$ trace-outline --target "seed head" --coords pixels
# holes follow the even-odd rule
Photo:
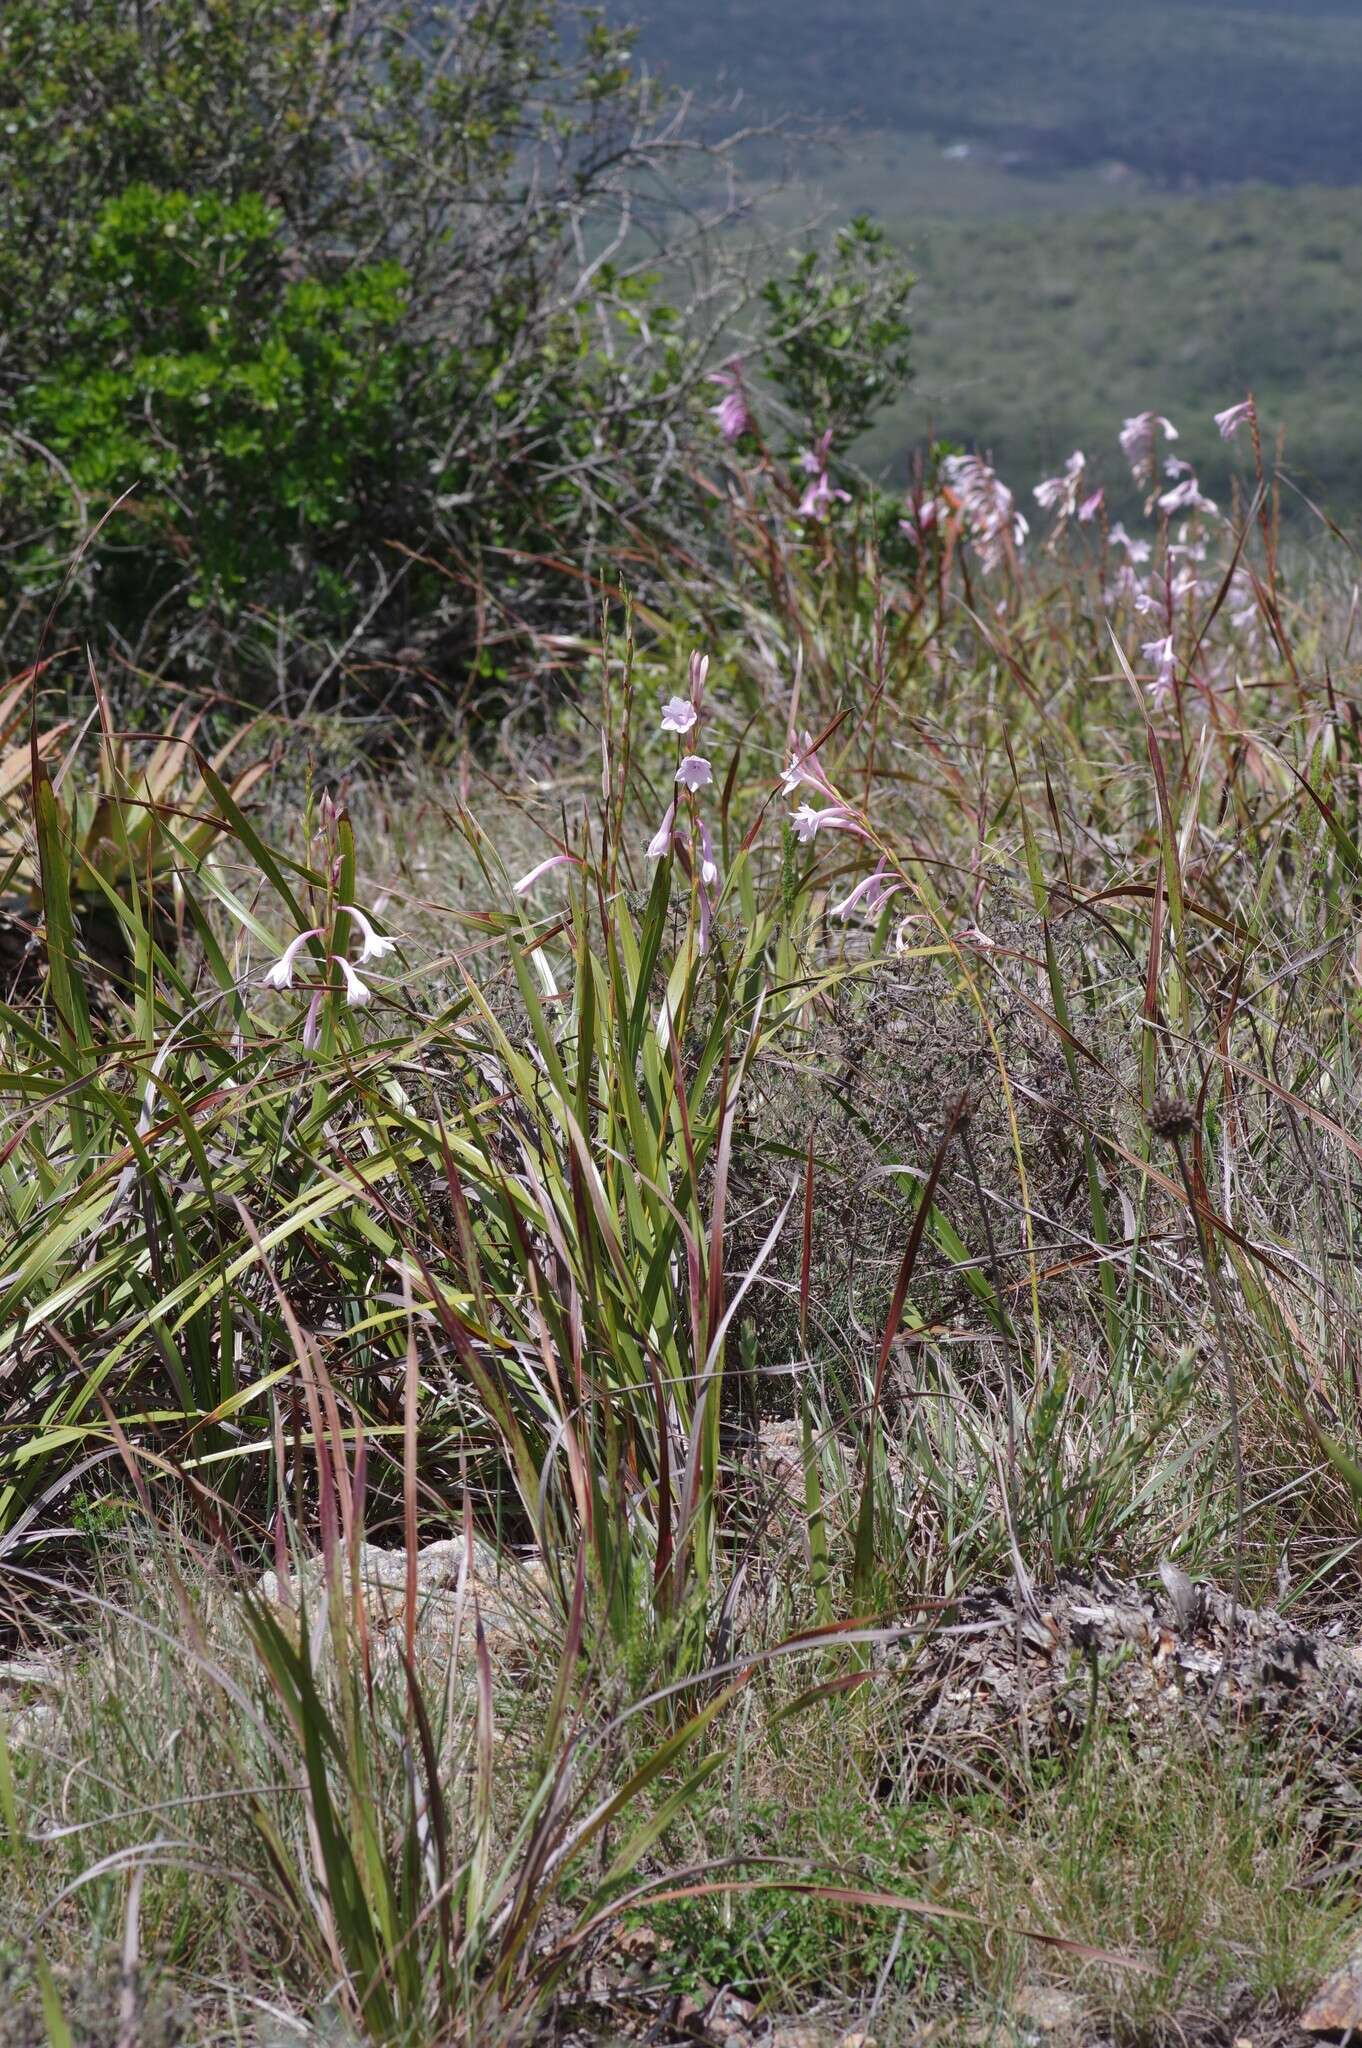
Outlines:
[[[1196,1128],[1196,1116],[1191,1104],[1183,1097],[1173,1094],[1160,1094],[1155,1098],[1149,1113],[1149,1126],[1154,1134],[1170,1141],[1177,1141],[1189,1135]]]

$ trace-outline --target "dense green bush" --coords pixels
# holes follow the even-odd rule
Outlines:
[[[447,684],[469,665],[482,583],[532,620],[537,596],[527,569],[488,571],[493,551],[591,553],[605,523],[665,482],[700,359],[619,237],[639,181],[675,138],[656,92],[630,75],[627,42],[570,1],[476,0],[413,12],[388,0],[319,9],[306,0],[91,0],[74,8],[16,0],[0,33],[0,630],[26,651],[73,553],[123,491],[135,489],[84,559],[63,623],[94,630],[139,664],[230,665],[236,677],[311,686],[361,660],[382,679],[396,650]],[[431,555],[461,583],[413,563]]]

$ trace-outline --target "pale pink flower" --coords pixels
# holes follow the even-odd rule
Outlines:
[[[379,959],[396,950],[397,941],[391,937],[378,933],[366,914],[353,904],[341,905],[361,931],[362,943],[359,959],[360,965]]]
[[[1142,538],[1131,538],[1122,523],[1118,522],[1110,528],[1109,539],[1112,544],[1124,547],[1129,560],[1134,563],[1143,563],[1149,561],[1151,550],[1150,543]]]
[[[717,404],[709,409],[724,439],[731,443],[735,442],[751,429],[752,422],[742,381],[742,359],[736,356],[730,365],[710,373],[709,381],[721,388],[723,395]]]
[[[697,833],[700,851],[700,872],[702,885],[709,889],[715,888],[719,880],[719,869],[715,858],[710,832],[703,817],[698,817],[697,822]]]
[[[1161,639],[1143,643],[1141,651],[1146,660],[1156,669],[1150,688],[1155,704],[1161,704],[1172,691],[1176,673],[1176,657],[1173,637],[1169,635]]]
[[[302,1043],[304,1050],[310,1051],[315,1049],[320,1037],[319,1023],[322,1003],[325,991],[319,987],[313,990],[306,1014],[302,1036]]]
[[[692,700],[698,711],[702,701],[710,663],[709,656],[694,649],[689,658],[689,676]]]
[[[675,778],[676,782],[691,793],[711,784],[713,780],[712,768],[708,759],[700,755],[691,754],[683,757],[677,768]]]
[[[1030,529],[1024,517],[1016,510],[1013,494],[987,462],[974,453],[947,457],[942,464],[942,473],[949,488],[955,493],[967,523],[971,542],[986,572],[1001,566],[1011,549],[1021,547]]]
[[[312,938],[320,936],[320,928],[312,928],[297,935],[285,948],[279,957],[262,977],[264,985],[279,990],[285,990],[293,986],[296,961],[300,951]]]
[[[355,1008],[366,1006],[372,999],[372,991],[361,978],[348,960],[341,956],[333,956],[333,962],[340,969],[346,988],[346,1002],[348,1007]]]
[[[850,493],[839,487],[832,487],[827,470],[822,470],[806,487],[797,509],[799,516],[820,521],[826,518],[833,501],[850,502]]]
[[[805,729],[799,746],[795,748],[782,774],[782,794],[787,797],[792,796],[798,787],[807,784],[830,796],[834,794],[819,761],[811,733]]]
[[[1085,456],[1077,450],[1067,459],[1063,474],[1044,480],[1034,488],[1033,495],[1040,506],[1055,513],[1057,522],[1061,524],[1076,515],[1086,467]]]
[[[800,458],[800,465],[805,474],[816,477],[825,472],[829,465],[833,430],[829,429],[818,438],[811,449],[804,451]]]
[[[1229,407],[1214,415],[1214,420],[1222,438],[1227,441],[1235,435],[1239,427],[1246,422],[1254,420],[1256,416],[1254,402],[1251,396],[1243,401]]]
[[[683,735],[689,733],[697,723],[698,713],[690,700],[679,695],[672,695],[664,705],[661,720],[661,730]]]
[[[674,799],[668,806],[660,826],[646,849],[647,858],[660,859],[666,855],[673,843],[676,809],[676,805]]]
[[[882,859],[873,872],[862,879],[841,902],[832,907],[831,914],[844,922],[856,906],[863,903],[867,915],[877,917],[884,906],[900,888],[897,879],[888,869]]]
[[[915,507],[913,516],[904,518],[899,521],[900,530],[916,545],[920,546],[927,535],[934,531],[943,517],[951,509],[946,501],[932,495]]]
[[[1079,504],[1077,512],[1078,522],[1085,524],[1091,522],[1104,503],[1105,497],[1105,487],[1099,487]]]
[[[1261,610],[1251,576],[1241,564],[1235,569],[1231,578],[1227,607],[1231,621],[1237,630],[1260,633],[1262,626]]]
[[[513,884],[513,892],[518,895],[523,895],[529,892],[543,876],[563,865],[576,865],[576,856],[560,852],[541,861]],[[361,961],[368,956],[361,954]]]
[[[1120,561],[1106,588],[1104,595],[1106,605],[1112,609],[1126,603],[1141,613],[1149,607],[1148,593],[1136,569],[1130,561]]]
[[[1158,497],[1159,509],[1171,516],[1180,512],[1217,514],[1218,509],[1215,503],[1202,493],[1194,473],[1189,475]]]
[[[1130,465],[1134,481],[1143,488],[1152,489],[1157,473],[1156,437],[1160,431],[1169,442],[1178,439],[1178,431],[1166,417],[1147,411],[1125,419],[1119,437],[1120,445]]]
[[[845,806],[835,803],[823,809],[817,809],[804,802],[791,814],[790,823],[801,843],[809,844],[820,830],[830,829],[850,832],[862,837],[866,836],[863,828],[855,817]]]

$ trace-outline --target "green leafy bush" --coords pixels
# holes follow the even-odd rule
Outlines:
[[[238,685],[316,688],[363,663],[370,695],[421,668],[443,686],[461,682],[491,606],[511,602],[519,629],[544,614],[539,585],[561,598],[561,573],[527,566],[549,550],[590,560],[613,519],[658,496],[684,456],[700,355],[659,300],[655,272],[617,241],[636,187],[659,155],[668,109],[629,72],[627,41],[569,0],[409,10],[388,0],[340,11],[288,0],[173,0],[153,9],[107,0],[69,11],[17,0],[0,32],[0,629],[27,654],[73,555],[123,493],[136,488],[83,558],[63,623],[111,641],[138,666],[229,667]]]
[[[775,380],[798,417],[841,440],[853,439],[868,429],[880,409],[898,396],[909,375],[907,301],[914,279],[873,221],[859,215],[837,234],[829,254],[812,247],[800,256],[788,278],[769,278],[760,292],[769,317],[769,347]]]
[[[288,276],[282,214],[253,193],[232,200],[136,185],[103,206],[89,240],[85,296],[72,315],[69,349],[25,393],[29,422],[88,502],[105,503],[137,484],[138,546],[113,560],[101,598],[125,632],[151,602],[178,594],[192,607],[286,602],[291,552],[306,557],[324,610],[341,626],[350,594],[342,566],[384,507],[418,484],[402,434],[401,395],[422,350],[406,330],[408,278],[396,263],[356,264],[332,280]]]

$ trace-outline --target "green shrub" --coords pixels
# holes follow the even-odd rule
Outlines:
[[[627,42],[569,0],[410,10],[387,0],[342,12],[291,0],[97,0],[73,10],[17,0],[0,32],[0,627],[28,652],[74,552],[127,490],[136,488],[85,555],[63,624],[108,639],[139,665],[231,668],[238,683],[314,687],[363,661],[371,695],[421,665],[441,683],[461,680],[485,619],[486,584],[533,627],[541,582],[559,599],[562,572],[529,568],[536,554],[591,556],[612,519],[657,493],[683,457],[698,350],[682,342],[653,274],[605,245],[659,146],[660,100],[629,72]]]
[[[120,630],[129,633],[149,604],[179,593],[188,606],[235,612],[244,601],[287,603],[292,551],[306,558],[320,607],[342,629],[351,592],[343,568],[386,503],[420,486],[402,437],[401,394],[422,351],[409,333],[408,275],[395,263],[357,264],[334,279],[288,277],[282,214],[253,193],[230,200],[138,184],[103,206],[89,240],[85,297],[72,316],[69,348],[25,392],[29,421],[88,501],[103,504],[137,484],[138,544],[112,560],[100,597]]]

